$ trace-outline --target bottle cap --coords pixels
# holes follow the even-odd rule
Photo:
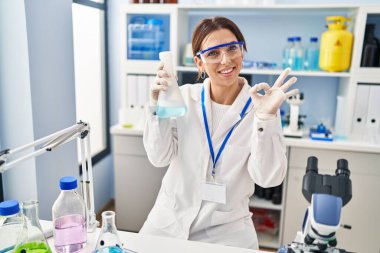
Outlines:
[[[310,42],[317,42],[318,40],[318,38],[316,37],[311,37],[310,40]]]
[[[0,216],[6,216],[16,214],[18,213],[20,209],[19,208],[19,202],[16,200],[6,200],[8,201],[1,202],[0,205]]]
[[[288,37],[287,40],[289,42],[293,42],[294,41],[294,37]]]
[[[77,187],[77,179],[75,177],[67,176],[66,177],[62,177],[60,180],[60,189],[63,190],[69,190],[76,189]]]
[[[294,41],[301,41],[301,37],[300,36],[296,36],[295,38],[294,36]]]

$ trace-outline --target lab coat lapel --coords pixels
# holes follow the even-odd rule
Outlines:
[[[205,127],[204,123],[202,107],[201,100],[201,94],[202,86],[206,87],[205,88],[205,102],[206,112],[209,129],[211,128],[211,125],[210,125],[212,121],[211,117],[211,106],[210,91],[210,87],[209,78],[206,78],[203,83],[203,85],[199,85],[199,89],[193,89],[191,95],[193,99],[197,102],[196,109],[197,114],[200,125],[201,124],[203,132],[202,133],[205,139],[205,143],[207,144],[206,130]]]
[[[244,84],[240,92],[234,102],[229,109],[222,119],[218,127],[214,133],[212,137],[213,144],[214,142],[215,144],[214,140],[221,138],[223,139],[231,128],[241,119],[240,114],[242,111],[250,95],[249,94],[249,89],[250,87],[247,82],[244,78],[240,78],[239,82],[244,82]],[[251,108],[253,104],[251,104],[249,108]],[[248,108],[247,113],[249,110]]]

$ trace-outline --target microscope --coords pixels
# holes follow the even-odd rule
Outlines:
[[[289,245],[281,247],[277,253],[303,253],[312,252],[335,253],[343,253],[348,251],[336,248],[337,242],[336,233],[340,227],[351,229],[350,225],[341,225],[340,220],[342,207],[346,205],[352,198],[352,185],[349,177],[350,173],[347,160],[341,158],[337,162],[337,168],[334,176],[330,175],[322,175],[318,174],[318,158],[311,156],[307,162],[306,173],[303,178],[302,192],[304,196],[310,204],[306,211],[302,226],[302,231],[297,232],[295,240]]]
[[[303,115],[299,115],[299,107],[304,101],[304,93],[300,93],[290,97],[285,101],[290,105],[290,109],[289,124],[288,126],[284,127],[283,134],[284,132],[284,136],[289,137],[302,138],[303,134],[303,130],[299,127],[303,124],[301,121],[302,117],[306,117]]]

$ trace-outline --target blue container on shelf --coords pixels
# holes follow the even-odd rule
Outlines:
[[[128,41],[127,39],[128,47],[128,59],[145,60],[159,60],[159,53],[162,49],[164,42],[164,36],[163,21],[159,19],[149,19],[144,23],[132,23],[128,25]]]

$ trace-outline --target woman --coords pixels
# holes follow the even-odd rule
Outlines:
[[[166,89],[168,84],[165,78],[170,75],[163,70],[163,63],[159,65],[156,82],[151,89],[151,108],[148,112],[148,118],[144,133],[144,145],[149,159],[153,165],[160,167],[169,165],[156,201],[140,233],[187,239],[253,249],[258,249],[257,238],[249,210],[249,197],[253,194],[255,183],[263,187],[271,187],[279,185],[284,179],[287,163],[286,153],[278,110],[283,101],[288,97],[296,94],[298,90],[286,91],[296,81],[294,77],[283,83],[290,72],[289,68],[283,72],[272,87],[265,83],[256,84],[252,89],[244,78],[238,77],[242,67],[243,53],[246,48],[244,38],[239,29],[232,21],[222,17],[201,20],[193,32],[192,44],[194,57],[200,76],[209,75],[203,83],[181,86],[181,93],[187,107],[186,115],[176,119],[160,119],[154,114],[159,92]],[[265,90],[265,95],[258,95],[258,90]]]

